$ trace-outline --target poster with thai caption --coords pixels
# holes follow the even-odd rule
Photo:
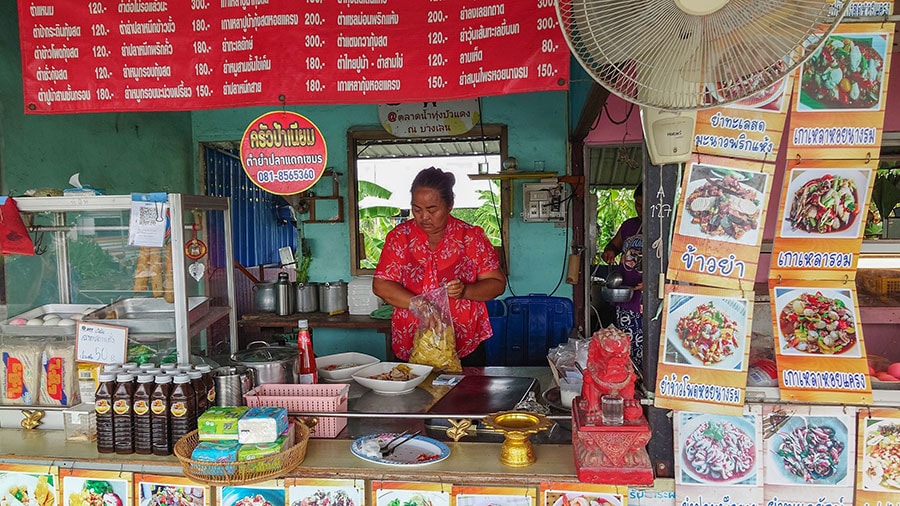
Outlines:
[[[667,279],[725,288],[752,289],[757,271],[769,194],[772,184],[771,170],[762,168],[772,164],[716,157],[694,155],[694,160],[688,164],[683,179],[667,272]]]
[[[674,456],[676,505],[701,505],[724,504],[739,506],[763,505],[763,449],[760,417],[748,411],[739,416],[731,416],[680,411],[674,411]]]
[[[628,506],[628,487],[623,485],[616,485],[581,483],[549,482],[540,482],[540,506]]]
[[[767,405],[762,406],[763,445],[764,451],[764,492],[766,504],[809,504],[811,498],[817,498],[820,504],[851,504],[853,499],[856,464],[856,410],[841,407],[799,405]]]
[[[794,87],[795,98],[788,131],[787,159],[855,159],[864,160],[877,158],[880,149],[887,96],[894,23],[841,23],[826,39],[821,48],[815,52],[801,65]]]
[[[799,162],[791,161],[785,170],[771,255],[770,278],[823,279],[841,280],[854,278],[865,227],[866,213],[871,195],[877,162],[853,164],[837,160],[803,160]]]
[[[370,505],[375,506],[391,506],[412,504],[418,506],[450,506],[450,491],[452,487],[450,484],[438,483],[381,481],[371,480],[371,486]]]
[[[900,409],[873,408],[869,410],[860,410],[858,414],[858,444],[856,482],[856,498],[854,504],[861,506],[900,506]]]
[[[210,494],[211,487],[194,481],[187,477],[145,474],[134,474],[134,496],[138,505],[143,506],[207,506],[213,503]]]
[[[695,132],[695,152],[705,155],[723,156],[733,158],[774,162],[783,134],[794,81],[794,72],[770,86],[748,97],[723,107],[716,107],[698,111]],[[774,165],[768,165],[765,169],[770,173],[774,171]]]
[[[286,479],[287,491],[287,505],[297,504],[304,505],[325,505],[362,506],[366,504],[365,495],[365,480],[340,479],[299,478]]]
[[[872,404],[872,397],[863,332],[860,317],[855,284],[849,281],[776,280],[769,280],[769,286],[779,387],[781,400],[830,404]]]
[[[85,506],[95,504],[112,504],[124,506],[134,506],[133,493],[133,476],[132,472],[110,471],[102,471],[66,468],[59,470],[61,506]]]
[[[57,506],[59,486],[58,466],[13,464],[0,463],[0,504],[6,505],[51,506]]]
[[[695,286],[667,285],[663,315],[654,403],[658,407],[737,416],[743,413],[750,348],[751,317],[753,312],[753,298],[739,291]]]
[[[528,487],[522,486],[491,486],[469,485],[453,485],[451,496],[451,506],[537,506],[537,488],[533,486]]]

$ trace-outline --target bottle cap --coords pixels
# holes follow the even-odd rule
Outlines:
[[[116,373],[114,372],[101,372],[98,376],[98,381],[101,382],[111,382],[116,380]]]
[[[145,370],[148,369],[152,369],[156,367],[154,363],[150,362],[148,362],[146,363],[140,364],[138,367]]]
[[[176,384],[181,384],[190,383],[191,379],[190,378],[187,374],[179,374],[174,376],[173,377],[173,382]]]
[[[302,320],[298,320],[298,326],[301,328],[308,328],[308,320],[304,319],[300,319]]]
[[[135,362],[127,362],[120,365],[125,369],[134,368],[138,367],[138,364]]]
[[[201,371],[197,370],[192,370],[187,373],[188,377],[191,379],[198,379],[202,378],[203,374]]]
[[[137,382],[140,383],[150,383],[154,381],[154,376],[151,374],[141,374],[137,375]]]
[[[167,374],[162,374],[155,376],[155,382],[156,384],[160,384],[171,383],[172,381],[172,376],[171,376]]]
[[[212,370],[211,366],[204,364],[203,365],[199,365],[195,368],[199,371],[204,374],[210,373]]]
[[[132,382],[134,380],[134,376],[132,374],[128,373],[118,373],[116,376],[116,381],[120,383]]]
[[[162,370],[173,370],[177,367],[175,363],[163,363],[159,365]]]

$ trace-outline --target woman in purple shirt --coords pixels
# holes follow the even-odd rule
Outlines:
[[[616,234],[606,245],[601,255],[602,260],[611,266],[619,256],[618,269],[623,275],[622,286],[635,287],[631,299],[625,302],[616,303],[616,327],[629,335],[631,339],[631,356],[637,368],[641,368],[643,355],[642,299],[642,248],[643,244],[642,225],[642,183],[634,189],[634,198],[637,217],[628,219],[621,224]]]

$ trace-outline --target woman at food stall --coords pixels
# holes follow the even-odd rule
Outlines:
[[[601,255],[603,261],[611,265],[619,258],[617,270],[622,274],[622,285],[634,288],[631,298],[624,302],[614,303],[616,307],[616,327],[629,335],[631,340],[631,357],[637,368],[642,367],[643,349],[643,329],[641,292],[642,288],[642,203],[642,183],[635,187],[633,195],[637,217],[627,219],[620,226],[615,235],[606,245]]]
[[[442,286],[446,287],[458,354],[464,366],[485,366],[485,347],[483,342],[493,335],[485,302],[503,294],[507,280],[500,268],[498,256],[482,229],[451,216],[454,200],[455,175],[430,166],[419,172],[411,185],[411,207],[413,218],[400,224],[388,233],[374,277],[373,292],[395,308],[392,318],[392,350],[399,359],[408,360],[411,354],[414,336],[420,322],[409,306],[423,299],[419,295]]]

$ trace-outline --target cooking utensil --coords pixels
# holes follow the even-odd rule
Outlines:
[[[382,454],[385,458],[391,456],[398,447],[414,438],[420,434],[421,434],[422,430],[419,430],[414,433],[407,435],[393,446],[387,445],[387,450],[382,450]]]
[[[632,297],[633,293],[633,287],[619,287],[613,288],[608,286],[602,288],[601,291],[602,296],[607,302],[620,303],[629,301]]]
[[[264,341],[254,341],[249,344],[246,350],[237,352],[231,355],[231,360],[241,365],[255,369],[258,385],[267,384],[289,384],[296,383],[296,376],[298,369],[298,351],[294,348],[271,346]],[[258,343],[266,346],[261,348],[251,348]]]
[[[348,291],[348,283],[342,280],[337,281],[320,283],[318,286],[318,291],[320,311],[327,313],[335,313],[347,311],[348,307],[348,301],[347,297]]]
[[[385,456],[389,450],[391,444],[408,434],[408,430],[404,430],[403,432],[399,433],[394,437],[385,443],[381,445],[381,450],[382,456]]]
[[[219,406],[239,406],[244,405],[245,401],[243,396],[253,388],[256,384],[256,373],[255,369],[244,366],[226,366],[215,369],[216,403]]]
[[[606,287],[613,288],[619,288],[624,281],[624,277],[622,273],[618,270],[611,270],[607,276],[606,281]]]
[[[258,312],[275,312],[275,281],[263,281],[255,284],[253,288],[254,294],[254,309]]]
[[[303,283],[298,282],[294,284],[294,295],[295,311],[299,313],[317,312],[319,308],[318,287],[318,283],[311,282]]]

